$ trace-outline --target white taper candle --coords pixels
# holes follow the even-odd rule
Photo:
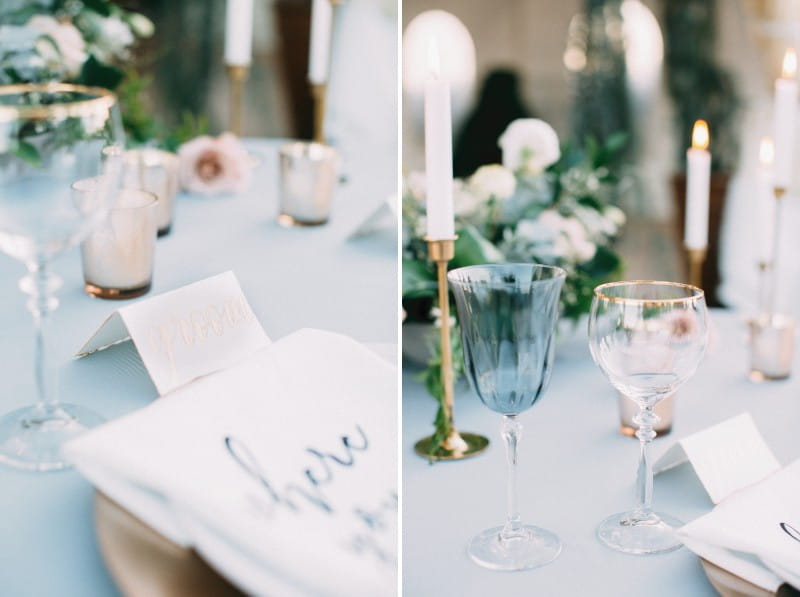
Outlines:
[[[775,85],[773,124],[774,157],[773,178],[773,183],[776,187],[787,189],[790,185],[792,177],[795,134],[797,123],[798,97],[798,83],[796,79],[797,67],[797,55],[794,49],[789,48],[786,52],[783,62],[783,70],[781,78],[776,80]]]
[[[227,65],[236,66],[249,66],[252,58],[253,10],[253,0],[227,0],[226,10],[225,33],[224,60]]]
[[[329,75],[333,12],[333,8],[330,0],[312,0],[312,7],[308,75],[309,82],[315,85],[321,85],[327,83]]]
[[[686,216],[685,220],[684,241],[685,248],[694,250],[707,248],[708,240],[709,200],[711,160],[711,155],[707,148],[709,143],[709,136],[707,124],[704,120],[698,120],[694,125],[692,137],[692,147],[687,150]]]
[[[448,81],[441,77],[438,50],[434,39],[428,45],[430,75],[425,83],[425,148],[427,215],[427,237],[432,240],[448,239],[454,236],[452,152],[452,131],[450,86]]]

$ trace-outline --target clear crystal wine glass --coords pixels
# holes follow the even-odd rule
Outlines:
[[[554,333],[558,315],[560,293],[566,274],[561,268],[523,264],[473,266],[455,269],[447,275],[455,298],[463,342],[464,357],[468,380],[484,405],[503,416],[502,436],[505,442],[509,469],[508,482],[508,513],[505,525],[487,529],[471,540],[468,550],[473,560],[485,567],[497,570],[520,570],[538,567],[553,561],[561,551],[561,541],[552,532],[522,522],[517,508],[516,481],[517,453],[522,427],[517,416],[532,407],[544,393],[551,375],[554,355]]]
[[[605,519],[597,529],[598,538],[612,549],[633,554],[651,554],[668,552],[682,546],[673,529],[683,523],[668,515],[654,512],[652,508],[653,476],[648,447],[656,435],[653,428],[659,419],[653,408],[693,375],[703,357],[707,340],[707,313],[703,291],[696,287],[678,283],[651,281],[627,281],[601,285],[595,289],[589,320],[589,343],[593,359],[617,390],[634,401],[640,409],[634,420],[638,427],[636,434],[640,442],[640,457],[637,475],[637,505],[632,511],[616,514]]]
[[[100,417],[84,407],[59,403],[56,398],[55,377],[46,348],[46,325],[50,314],[59,304],[53,293],[60,285],[59,277],[50,272],[49,264],[55,256],[79,243],[106,215],[107,205],[121,181],[124,136],[116,98],[106,90],[65,84],[0,86],[0,250],[24,263],[28,271],[19,286],[29,297],[27,305],[33,317],[35,332],[34,351],[35,405],[14,411],[0,418],[0,462],[22,469],[44,471],[65,468],[59,449],[63,442],[100,421]],[[94,176],[99,182],[95,191],[78,197],[71,192],[72,182]]]

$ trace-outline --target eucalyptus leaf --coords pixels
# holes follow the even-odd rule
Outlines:
[[[21,139],[16,145],[13,151],[13,153],[16,157],[32,166],[37,168],[41,166],[42,162],[41,156],[37,148],[32,144]]]
[[[505,261],[505,257],[501,251],[487,239],[481,235],[475,227],[470,225],[465,225],[459,232],[459,236],[455,243],[455,255],[451,263],[451,268],[461,267],[491,263],[500,263]]]
[[[404,298],[415,298],[432,297],[436,295],[437,291],[437,285],[434,273],[431,270],[424,262],[404,258],[402,261],[402,289]]]

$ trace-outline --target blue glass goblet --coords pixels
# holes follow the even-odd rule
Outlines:
[[[555,534],[535,526],[522,523],[517,508],[516,483],[517,450],[522,428],[517,416],[532,407],[543,394],[549,382],[553,366],[555,330],[558,314],[560,292],[566,275],[565,271],[556,267],[522,264],[469,266],[453,270],[447,275],[455,297],[462,338],[467,376],[474,390],[484,405],[503,416],[502,436],[505,442],[509,468],[508,485],[508,514],[506,524],[483,531],[471,541],[468,551],[473,560],[484,567],[497,570],[520,570],[538,567],[553,561],[561,551],[561,542]]]

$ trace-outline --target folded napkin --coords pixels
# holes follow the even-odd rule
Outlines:
[[[784,581],[800,590],[800,459],[758,483],[733,494],[724,500],[709,513],[679,529],[678,535],[689,549],[702,557],[768,591],[776,591]]]
[[[395,593],[397,556],[396,369],[368,349],[344,336],[304,329],[265,347],[240,364],[195,381],[143,409],[102,426],[67,444],[64,454],[97,487],[148,524],[180,544],[193,546],[224,574],[248,593],[291,595],[386,595]]]

